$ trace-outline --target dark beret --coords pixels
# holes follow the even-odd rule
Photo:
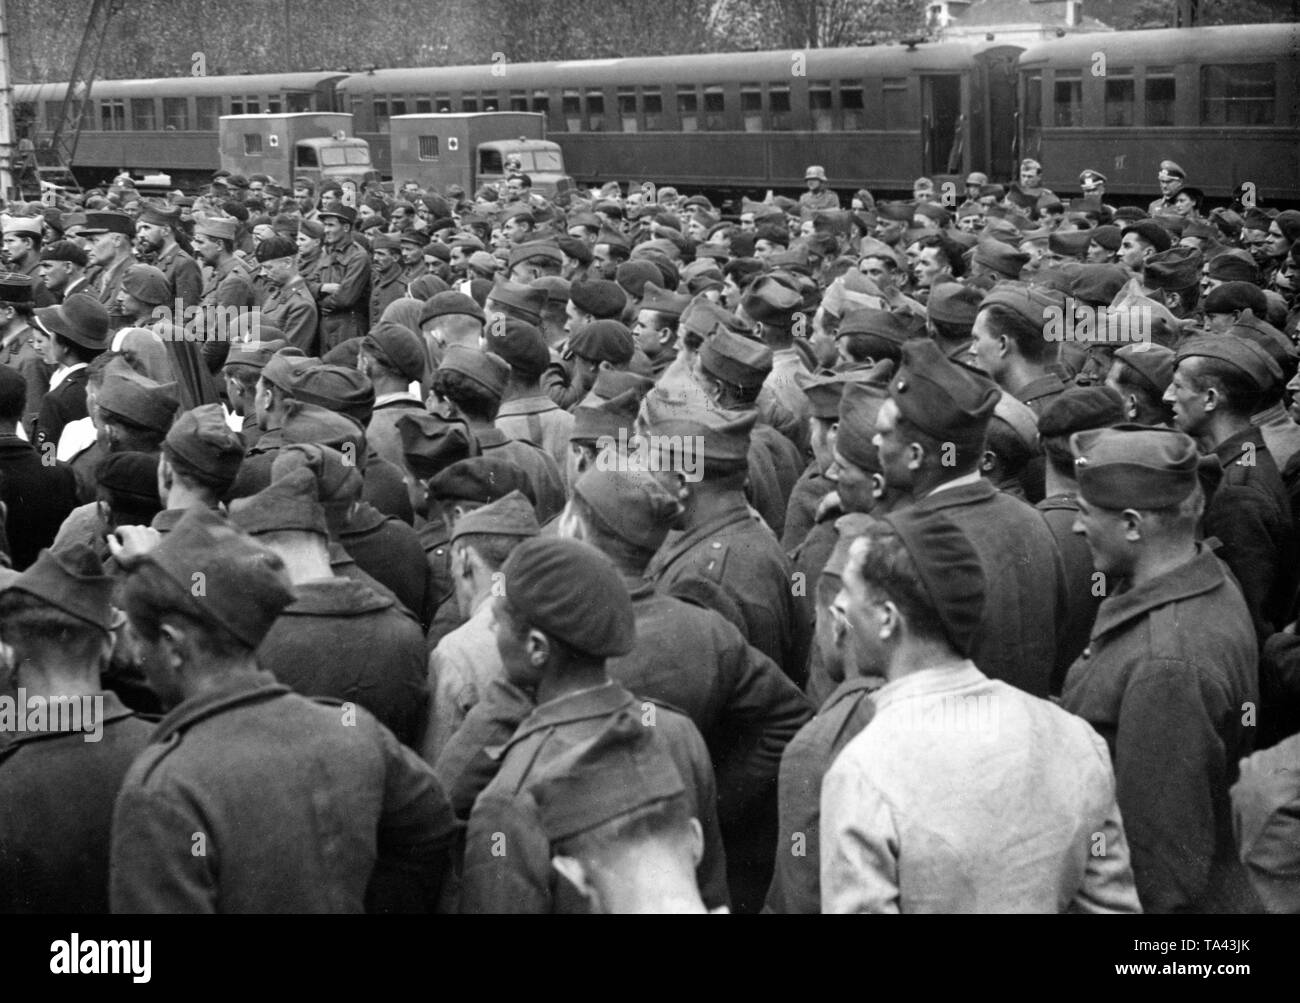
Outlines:
[[[579,329],[568,340],[568,351],[583,358],[598,361],[606,361],[615,366],[626,365],[632,358],[635,351],[635,341],[629,329],[619,321],[611,319],[593,320]]]
[[[162,502],[158,491],[157,476],[159,457],[155,454],[140,452],[126,451],[109,454],[98,466],[95,476],[98,486],[110,495],[110,504],[125,504],[161,510]]]
[[[403,325],[392,322],[381,321],[370,328],[369,332],[363,337],[362,350],[408,381],[421,381],[424,377],[429,363],[428,354],[422,337]]]
[[[491,304],[500,308],[501,312],[533,324],[538,324],[541,320],[541,312],[546,303],[546,292],[528,285],[507,281],[492,286],[487,298]]]
[[[164,452],[170,457],[177,457],[193,468],[228,486],[233,483],[242,464],[245,450],[242,438],[230,428],[225,419],[224,410],[218,403],[200,406],[185,412],[177,419],[168,433],[164,443]]]
[[[1109,306],[1129,280],[1129,275],[1121,266],[1110,264],[1083,264],[1071,284],[1070,293],[1075,299],[1092,306]]]
[[[468,378],[499,399],[504,393],[510,374],[510,367],[505,361],[493,354],[465,346],[453,345],[447,348],[438,371],[456,372]]]
[[[477,450],[476,440],[463,421],[446,419],[442,415],[418,411],[411,409],[398,418],[396,426],[402,445],[405,464],[414,476],[421,481],[428,480],[458,462],[474,455]]]
[[[607,319],[620,317],[627,304],[628,297],[622,287],[616,282],[600,279],[589,279],[585,281],[575,281],[570,285],[570,301],[579,309],[597,319]]]
[[[536,326],[514,318],[495,318],[487,328],[487,349],[503,359],[515,370],[527,376],[537,376],[544,372],[550,363],[550,354],[544,335]]]
[[[953,282],[944,282],[933,286],[927,304],[927,315],[930,319],[944,323],[967,327],[972,327],[984,295],[979,290]]]
[[[1178,291],[1190,288],[1200,283],[1203,258],[1199,249],[1179,245],[1153,255],[1146,260],[1143,269],[1145,284],[1154,289]]]
[[[292,394],[297,399],[346,416],[365,428],[372,415],[376,396],[372,381],[353,366],[332,364],[326,364],[309,368],[302,372],[292,384]]]
[[[1158,223],[1148,218],[1127,224],[1123,229],[1121,234],[1135,233],[1158,251],[1166,251],[1172,246],[1171,235]]]
[[[1241,282],[1258,284],[1260,279],[1260,271],[1256,262],[1245,252],[1234,250],[1217,254],[1210,260],[1207,274],[1209,278],[1225,282]]]
[[[1132,368],[1158,397],[1162,395],[1172,381],[1175,365],[1175,353],[1169,348],[1152,343],[1144,342],[1124,346],[1116,350],[1114,357]]]
[[[865,382],[845,381],[838,409],[838,429],[835,442],[835,450],[844,460],[865,471],[881,472],[878,450],[873,442],[878,414],[889,394],[883,387]]]
[[[515,464],[507,460],[484,456],[476,456],[453,462],[431,478],[428,485],[430,497],[440,502],[461,501],[482,504],[489,504],[517,490],[535,504],[535,493],[528,475]]]
[[[1249,308],[1256,316],[1266,316],[1268,311],[1268,301],[1262,289],[1252,283],[1241,281],[1230,281],[1219,285],[1208,293],[1203,304],[1204,311],[1208,314],[1217,313],[1229,313]]]
[[[534,505],[522,491],[516,489],[506,495],[460,517],[450,533],[453,541],[463,536],[477,534],[487,534],[525,538],[537,536],[540,532]]]
[[[1108,251],[1113,252],[1117,251],[1122,241],[1122,231],[1120,227],[1111,224],[1107,224],[1087,231],[1091,240]]]
[[[422,325],[439,316],[454,315],[466,315],[474,317],[481,322],[485,322],[486,316],[483,310],[473,298],[457,291],[446,291],[438,293],[425,301],[420,316],[420,324]]]

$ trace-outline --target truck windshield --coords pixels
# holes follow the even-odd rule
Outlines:
[[[558,173],[563,171],[562,155],[557,151],[547,151],[543,150],[526,152],[520,155],[523,162],[522,169],[526,172],[549,173]]]
[[[370,162],[368,147],[348,146],[346,147],[325,147],[320,150],[322,166],[332,166],[351,165],[368,166]]]

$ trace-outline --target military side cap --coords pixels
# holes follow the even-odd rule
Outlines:
[[[1083,264],[1071,283],[1070,295],[1081,302],[1093,306],[1110,306],[1129,280],[1128,274],[1120,265],[1102,264]]]
[[[252,496],[232,501],[229,507],[229,521],[250,536],[281,532],[305,532],[327,537],[328,531],[325,513],[319,501],[317,481],[310,470],[297,469],[274,481],[266,488]]]
[[[700,298],[693,301],[683,313],[679,321],[679,332],[692,334],[701,339],[709,338],[719,325],[734,331],[744,333],[749,330],[747,325],[724,308],[704,298]]]
[[[1249,340],[1265,350],[1281,367],[1285,376],[1296,357],[1297,350],[1295,345],[1288,336],[1266,321],[1256,317],[1251,310],[1243,310],[1236,321],[1228,330],[1228,335]]]
[[[752,431],[758,416],[756,410],[730,411],[720,408],[696,394],[676,395],[665,393],[661,387],[646,396],[643,403],[644,415],[649,431],[663,437],[666,442],[696,442],[704,459],[727,461],[743,461],[747,458]]]
[[[1225,282],[1237,281],[1258,284],[1260,280],[1260,269],[1249,253],[1236,249],[1216,254],[1210,260],[1207,273],[1209,278]]]
[[[672,523],[681,512],[682,506],[649,472],[637,470],[603,470],[593,466],[583,473],[573,487],[574,495],[581,498],[609,532],[644,551],[656,552],[666,537]]]
[[[271,467],[272,482],[277,482],[300,469],[306,469],[316,481],[316,498],[323,504],[338,502],[351,503],[360,497],[363,487],[363,476],[355,460],[330,447],[311,443],[287,444],[277,451]]]
[[[568,343],[568,350],[577,356],[594,361],[605,361],[617,366],[626,365],[631,359],[635,351],[635,342],[629,329],[618,320],[602,319],[589,322],[572,335]]]
[[[746,290],[741,301],[745,314],[756,322],[781,327],[788,327],[802,300],[800,294],[772,276],[761,276],[752,282]]]
[[[721,380],[748,389],[760,388],[772,369],[773,357],[771,349],[761,342],[722,328],[704,342],[699,351],[699,362],[704,370]]]
[[[890,385],[890,394],[903,417],[911,424],[933,438],[943,441],[951,440],[966,443],[982,441],[986,427],[997,401],[999,390],[993,382],[949,360],[935,342],[925,339],[909,341],[903,345],[900,368]]]
[[[956,652],[964,656],[970,655],[984,611],[987,582],[973,543],[957,525],[941,513],[918,513],[911,508],[885,515],[883,519],[894,531],[907,551],[943,628],[945,636]]]
[[[541,532],[533,503],[520,490],[516,489],[498,499],[463,515],[457,520],[451,534],[452,541],[469,534],[485,534],[526,538],[536,536]]]
[[[615,281],[634,300],[639,299],[646,284],[662,279],[661,272],[653,262],[645,259],[636,259],[619,264],[616,270]]]
[[[424,378],[428,362],[428,354],[422,337],[403,325],[388,321],[383,321],[371,327],[363,339],[361,349],[408,381],[419,381]]]
[[[1158,396],[1163,394],[1172,381],[1175,368],[1175,353],[1167,347],[1151,343],[1137,343],[1123,346],[1115,351],[1114,357],[1132,368],[1141,378]]]
[[[1225,282],[1211,290],[1206,296],[1203,305],[1204,310],[1207,314],[1220,313],[1229,313],[1247,309],[1257,316],[1266,316],[1268,311],[1268,302],[1263,290],[1253,283],[1241,281]]]
[[[317,405],[331,411],[344,415],[363,427],[368,424],[375,404],[374,384],[367,376],[351,366],[325,364],[308,367],[297,373],[291,388],[292,396],[302,402]]]
[[[430,243],[430,239],[428,235],[422,231],[411,228],[404,231],[398,236],[399,244],[410,244],[417,247],[426,247]]]
[[[98,211],[86,213],[86,221],[81,232],[86,236],[107,233],[118,233],[133,238],[135,234],[135,226],[130,216],[124,213],[108,211]]]
[[[1049,249],[1052,253],[1065,257],[1082,259],[1091,241],[1091,230],[1075,230],[1067,231],[1057,230],[1052,232],[1048,239]]]
[[[533,241],[517,245],[511,249],[507,260],[508,266],[512,268],[517,265],[536,260],[547,261],[557,265],[563,265],[564,254],[558,245],[545,241]]]
[[[364,433],[357,423],[349,418],[320,406],[299,401],[296,407],[288,413],[281,428],[281,435],[284,443],[313,443],[347,451],[358,462],[363,462],[362,447],[364,443]]]
[[[236,229],[237,221],[232,218],[209,217],[196,222],[194,234],[205,236],[210,238],[224,240],[233,242],[236,238]]]
[[[486,316],[483,310],[473,298],[457,291],[445,291],[436,294],[424,302],[420,316],[420,324],[422,325],[439,316],[458,315],[472,316],[481,322],[485,322]]]
[[[835,450],[848,462],[864,470],[878,473],[881,469],[878,451],[873,442],[878,414],[889,394],[884,388],[872,384],[857,382],[846,382],[839,405],[838,416],[839,425],[835,442]]]
[[[605,437],[614,442],[630,439],[633,434],[640,403],[646,391],[627,389],[608,398],[598,399],[593,403],[583,403],[573,409],[574,421],[569,434],[569,442],[595,444]]]
[[[313,239],[321,239],[324,235],[324,228],[318,220],[305,219],[301,219],[298,224],[298,228],[299,232],[307,235]]]
[[[651,280],[644,285],[639,306],[641,310],[651,310],[663,315],[680,318],[691,301],[691,296],[671,292],[662,288]]]
[[[200,619],[219,626],[253,650],[259,645],[284,608],[294,601],[295,595],[281,560],[224,520],[221,516],[207,509],[192,509],[145,559],[171,579],[187,608]],[[195,596],[195,582],[204,582],[202,593]]]
[[[37,326],[48,334],[57,335],[82,347],[95,351],[107,349],[109,320],[106,308],[93,296],[83,293],[75,293],[59,305],[35,309],[33,316]]]
[[[553,636],[573,650],[595,658],[608,658],[626,654],[633,649],[636,633],[631,601],[620,574],[608,557],[587,544],[570,539],[536,537],[519,544],[502,567],[508,604],[531,626]],[[583,583],[581,588],[573,588],[575,582]]]
[[[489,301],[501,308],[503,312],[534,324],[540,323],[542,310],[546,302],[546,294],[541,290],[530,286],[512,282],[503,282],[492,286],[489,295]]]
[[[1179,245],[1153,255],[1146,260],[1143,267],[1143,274],[1146,286],[1156,289],[1179,291],[1195,286],[1200,282],[1203,260],[1201,253],[1198,249]]]
[[[287,354],[282,350],[271,356],[262,367],[262,380],[286,392],[291,392],[295,384],[302,374],[311,368],[322,364],[318,358]]]
[[[836,332],[836,337],[851,335],[867,335],[889,344],[895,353],[909,337],[909,330],[901,318],[891,312],[867,307],[863,307],[846,312]]]
[[[1282,371],[1277,362],[1262,346],[1251,340],[1226,334],[1195,337],[1184,343],[1179,349],[1175,360],[1176,364],[1188,358],[1198,357],[1209,358],[1228,364],[1242,373],[1261,391],[1267,391],[1282,380]]]
[[[115,371],[106,373],[97,397],[100,409],[142,428],[165,432],[169,429],[179,404],[178,384],[174,382],[162,384],[134,372],[124,373]]]
[[[404,461],[416,478],[422,481],[434,477],[454,464],[475,455],[477,451],[476,441],[464,422],[457,420],[451,422],[440,415],[412,410],[398,418],[396,425],[402,444]]]
[[[388,233],[380,233],[373,238],[371,242],[371,251],[383,249],[392,252],[400,252],[401,246],[401,240],[397,235]]]
[[[569,299],[570,281],[559,276],[540,276],[529,283],[530,287],[543,290],[549,303],[567,303]]]
[[[233,482],[242,464],[245,450],[243,439],[226,424],[224,410],[220,404],[210,404],[197,407],[181,414],[169,431],[165,440],[165,451],[183,461],[189,466],[210,476],[217,481],[228,484]]]
[[[638,402],[653,388],[655,380],[632,371],[603,369],[598,372],[588,397],[600,400],[609,400],[627,391],[634,391]]]
[[[582,282],[573,282],[570,288],[570,301],[579,309],[598,319],[618,318],[627,305],[627,295],[621,286],[616,282],[600,279],[590,279]]]
[[[517,490],[535,504],[535,494],[530,477],[515,464],[506,460],[485,456],[475,456],[454,462],[431,478],[428,486],[430,496],[441,502],[461,501],[482,504],[489,504]]]
[[[1000,275],[1010,278],[1018,278],[1021,270],[1029,260],[1029,255],[1000,241],[982,237],[977,244],[972,260],[991,269]]]
[[[116,580],[105,574],[99,556],[86,544],[76,543],[59,550],[42,549],[35,562],[13,581],[8,587],[28,594],[72,617],[108,633],[113,629],[113,602]]]
[[[1064,306],[1063,297],[1053,291],[1037,287],[1019,286],[1012,284],[1000,284],[987,295],[981,305],[981,311],[993,306],[1000,306],[1011,311],[1039,330],[1044,330],[1047,324],[1047,311],[1052,310],[1057,311],[1059,316],[1063,316]]]
[[[539,376],[550,364],[550,355],[544,335],[536,326],[514,318],[497,319],[487,326],[487,349],[506,361],[511,368],[527,376]]]
[[[504,393],[510,374],[510,367],[505,361],[493,354],[465,346],[453,345],[447,348],[439,368],[440,372],[456,372],[469,379],[499,399]]]
[[[952,281],[934,285],[927,303],[927,314],[930,319],[944,323],[964,327],[972,327],[984,295],[978,290]]]
[[[1144,219],[1131,222],[1123,228],[1122,234],[1135,233],[1143,240],[1155,247],[1157,251],[1166,251],[1171,247],[1172,241],[1168,232],[1158,223],[1150,219]]]
[[[543,776],[529,788],[543,832],[553,844],[569,839],[659,802],[685,796],[685,785],[672,757],[662,745],[654,741],[654,729],[643,724],[634,713],[624,709],[611,718],[595,736],[571,748],[551,763]]]
[[[157,454],[133,451],[111,453],[95,470],[95,478],[100,488],[109,493],[116,502],[126,502],[146,508],[162,509],[157,486],[158,458]]]
[[[23,236],[41,236],[43,232],[43,217],[35,216],[16,216],[5,214],[0,218],[0,227],[5,235],[12,234]]]
[[[169,282],[162,271],[150,265],[137,263],[128,267],[122,279],[122,288],[130,295],[146,305],[155,306],[167,303],[172,296]]]
[[[1195,489],[1198,481],[1198,456],[1195,441],[1180,431],[1132,425],[1120,425],[1116,427],[1075,432],[1070,439],[1080,493],[1090,504],[1116,511],[1132,508],[1150,510],[1166,508],[1181,502]]]
[[[0,272],[0,302],[12,304],[32,304],[34,300],[34,280],[26,274],[11,272]]]
[[[167,209],[150,202],[145,202],[136,222],[166,227],[173,227],[180,222],[180,214],[179,207]]]

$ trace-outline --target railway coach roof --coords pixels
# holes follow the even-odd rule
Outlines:
[[[1179,62],[1254,61],[1285,57],[1295,60],[1300,49],[1300,24],[1252,24],[1183,29],[1167,29],[1072,35],[1026,47],[1020,58],[1020,66],[1025,67],[1055,63],[1080,67],[1092,61],[1094,52],[1103,52],[1108,61],[1115,64],[1154,62],[1168,63]]]
[[[388,69],[350,76],[339,84],[339,90],[354,93],[404,93],[436,88],[455,89],[499,89],[512,87],[512,82],[534,84],[542,81],[560,86],[585,87],[603,85],[670,84],[703,81],[710,83],[742,82],[789,75],[795,53],[805,57],[807,77],[858,77],[869,74],[901,75],[911,71],[934,71],[960,69],[972,64],[975,47],[965,43],[922,44],[913,51],[902,45],[828,49],[792,50],[565,61],[549,63],[486,64],[466,66]]]
[[[342,80],[347,74],[334,71],[324,72],[182,77],[133,80],[95,80],[90,92],[93,98],[172,97],[219,95],[234,93],[251,95],[313,90],[323,82]],[[22,99],[52,100],[62,97],[66,91],[67,82],[15,85]],[[28,88],[36,88],[34,95]]]

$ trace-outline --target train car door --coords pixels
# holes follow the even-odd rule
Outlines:
[[[929,74],[921,76],[923,171],[927,175],[960,173],[964,152],[964,123],[961,113],[961,74]]]
[[[1018,57],[1023,50],[1018,47],[1000,46],[983,52],[977,58],[983,69],[984,119],[987,123],[987,147],[983,152],[980,170],[986,170],[990,178],[995,180],[1018,177],[1018,168],[1016,127],[1018,119],[1017,94]]]

